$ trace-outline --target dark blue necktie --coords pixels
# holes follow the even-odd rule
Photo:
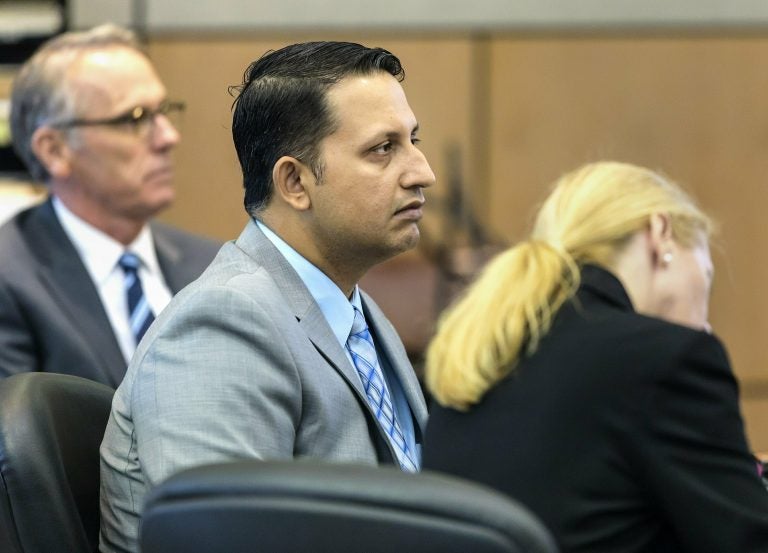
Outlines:
[[[125,286],[130,326],[137,343],[138,344],[146,331],[154,320],[154,316],[145,297],[140,279],[137,273],[142,261],[134,254],[126,251],[120,258],[118,263],[125,273]]]

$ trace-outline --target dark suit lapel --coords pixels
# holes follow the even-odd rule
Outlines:
[[[157,253],[157,261],[160,265],[160,270],[163,274],[166,283],[174,296],[183,288],[185,284],[178,271],[174,270],[181,260],[181,252],[177,246],[165,235],[162,230],[152,226],[152,239],[155,244],[155,253]]]
[[[57,218],[50,199],[38,208],[30,221],[29,232],[26,237],[30,249],[40,262],[37,271],[38,276],[45,284],[53,299],[71,322],[73,331],[85,341],[88,350],[96,354],[96,364],[108,375],[115,386],[119,384],[124,374],[126,365],[110,323],[95,286],[77,251],[66,235]]]
[[[177,293],[193,279],[198,275],[191,276],[180,270],[183,254],[180,250],[160,227],[152,225],[152,235],[159,265],[164,278],[173,295]]]
[[[209,265],[221,247],[220,243],[197,236],[192,235],[153,220],[150,225],[155,253],[165,281],[172,294],[176,295],[179,291],[198,278]]]

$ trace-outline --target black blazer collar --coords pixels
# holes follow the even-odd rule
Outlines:
[[[627,311],[635,311],[631,300],[622,284],[617,277],[607,270],[596,265],[586,264],[581,269],[581,284],[577,297],[586,295],[595,297],[614,306]]]

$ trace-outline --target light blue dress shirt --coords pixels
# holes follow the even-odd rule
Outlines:
[[[257,226],[280,252],[297,273],[308,289],[348,358],[350,363],[354,368],[354,363],[346,345],[354,319],[354,307],[364,313],[358,286],[354,288],[351,299],[346,297],[339,287],[326,275],[289,245],[260,221],[256,221]],[[416,453],[416,462],[420,467],[420,448],[416,445],[412,412],[399,380],[387,363],[380,362],[400,425],[411,451]]]

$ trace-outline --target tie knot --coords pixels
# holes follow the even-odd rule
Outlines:
[[[359,334],[367,331],[368,329],[366,321],[361,311],[354,307],[354,318],[352,326],[351,333],[353,335]]]
[[[142,263],[136,254],[130,252],[126,252],[120,257],[118,261],[118,265],[127,273],[131,273],[135,274]]]

